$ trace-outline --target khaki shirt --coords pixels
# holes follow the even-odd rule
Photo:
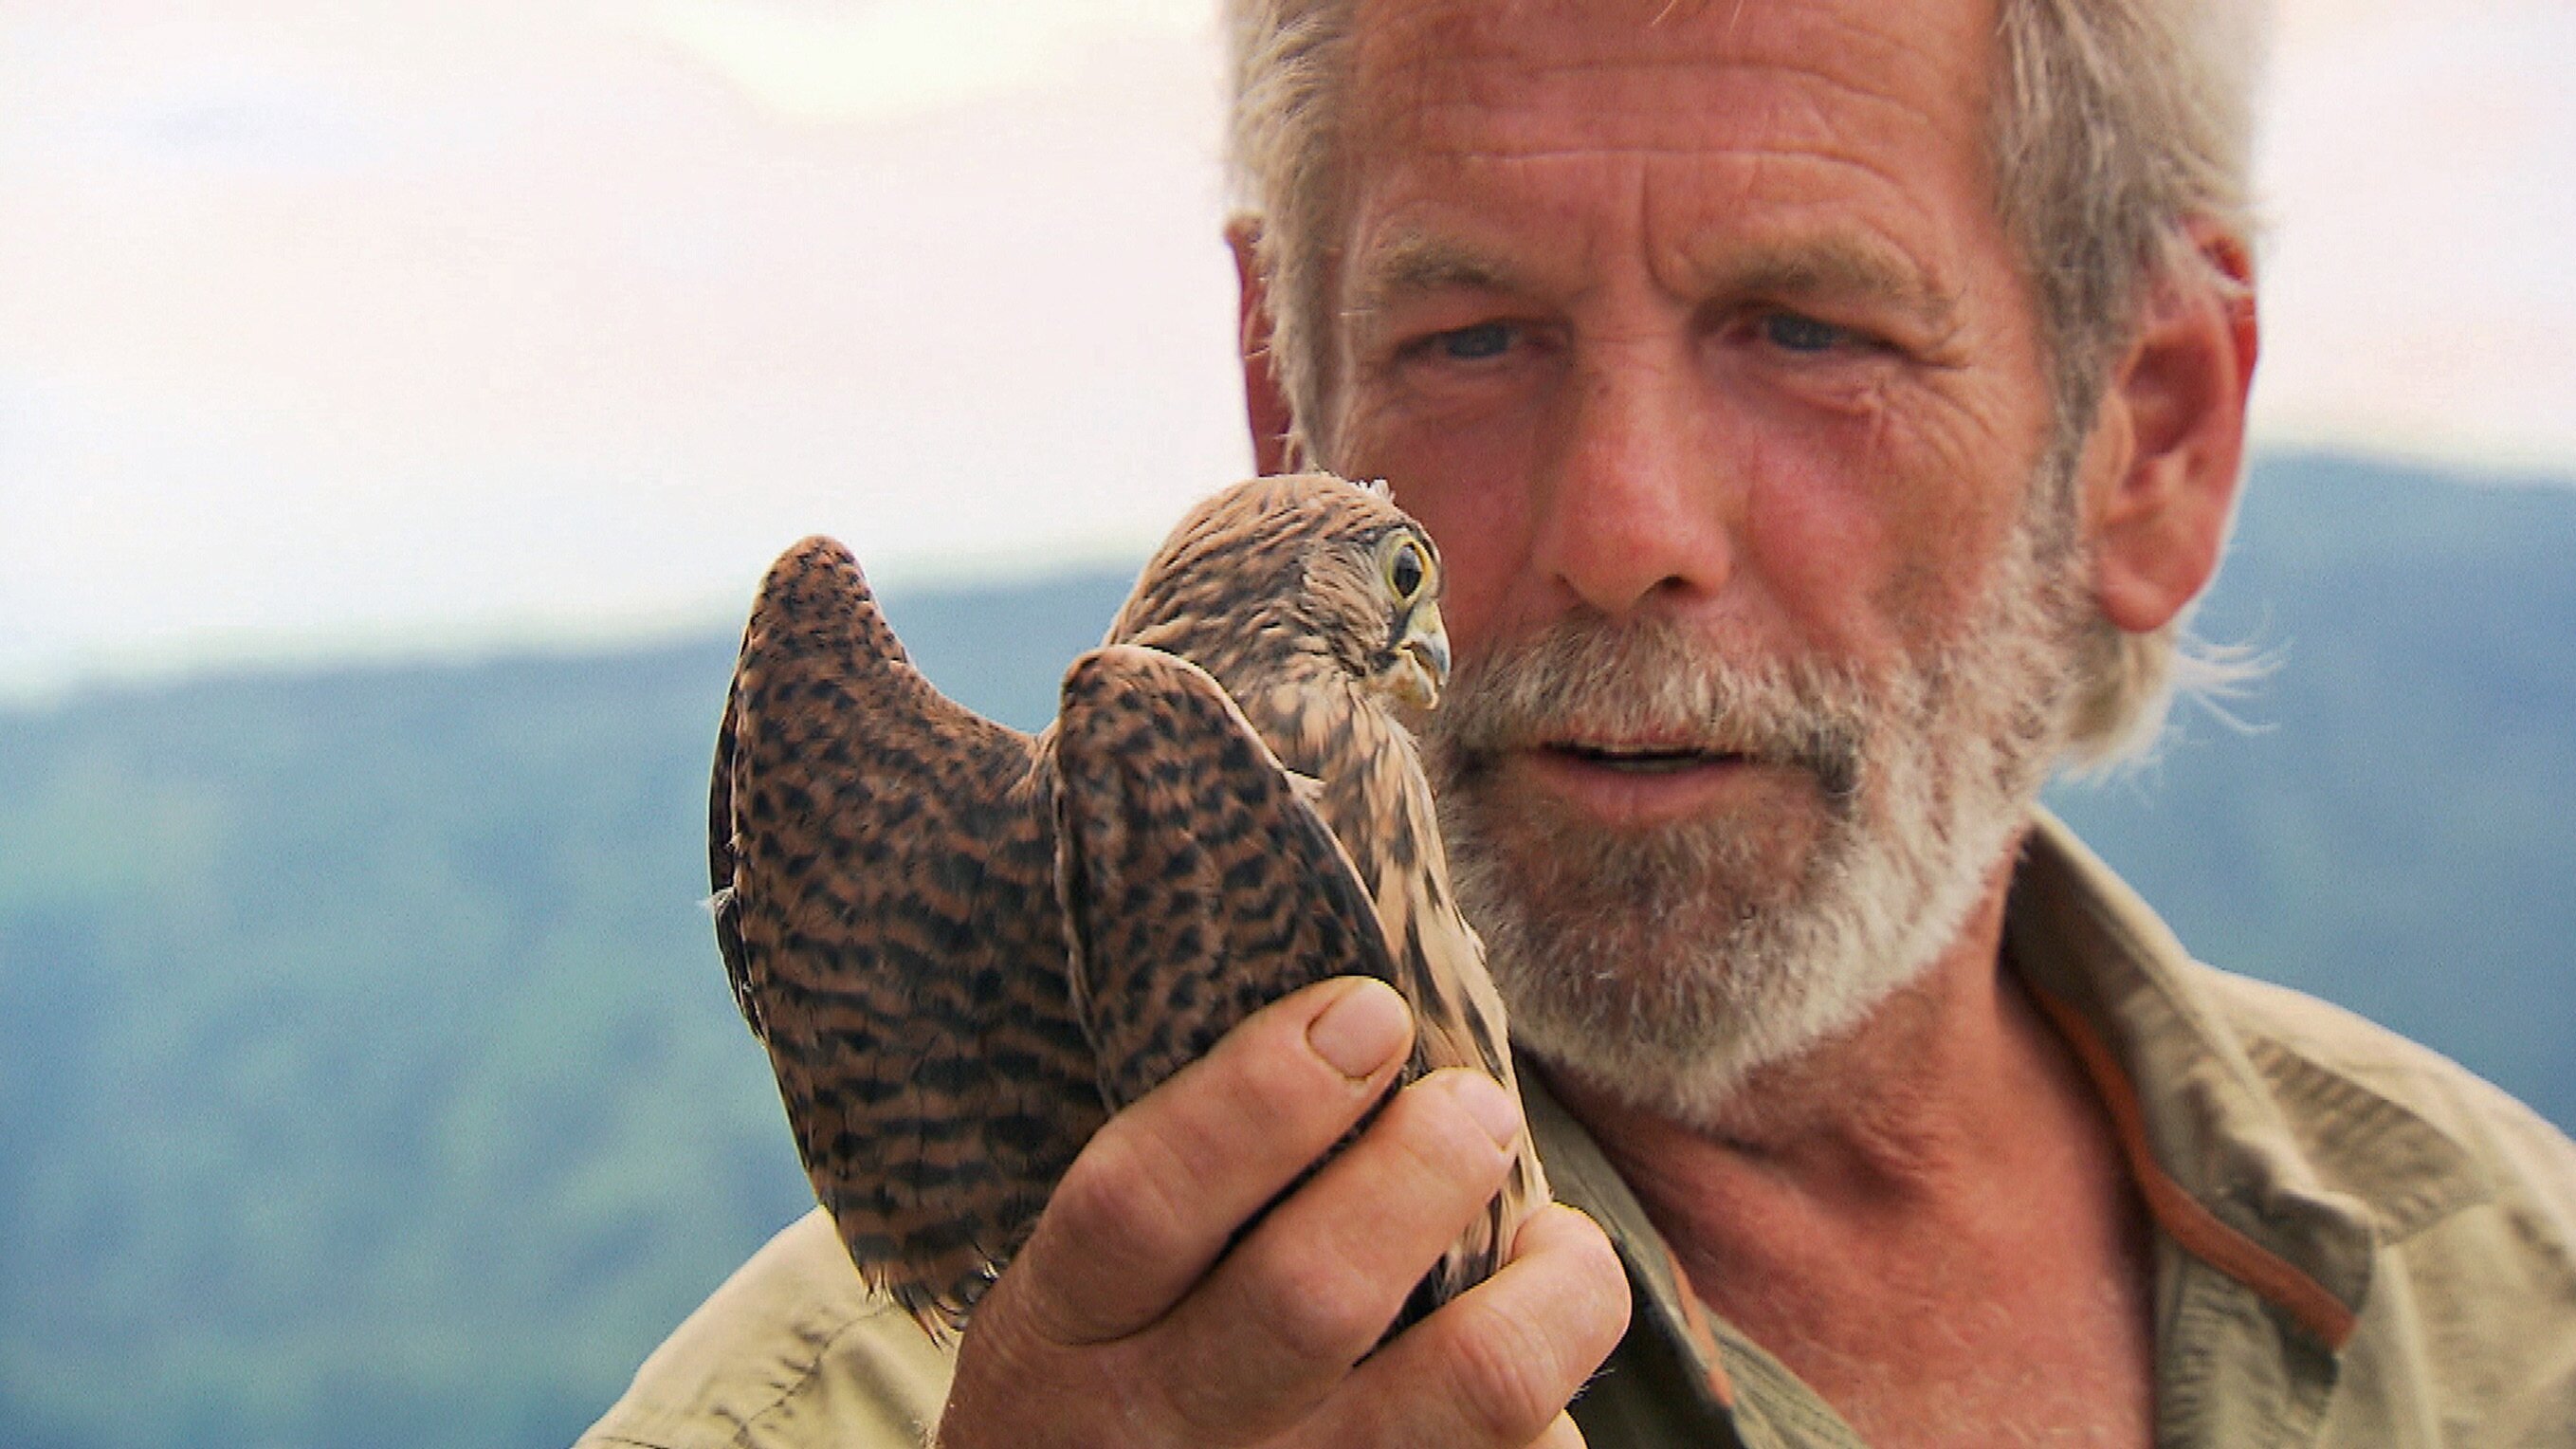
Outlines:
[[[2004,949],[2099,1087],[2157,1231],[2155,1247],[2155,1406],[2159,1446],[2528,1446],[2576,1444],[2576,1147],[2520,1104],[2441,1057],[2331,1006],[2194,963],[2155,916],[2054,819],[2041,815],[2014,880]],[[578,1449],[918,1445],[940,1412],[950,1364],[905,1316],[869,1296],[819,1210],[781,1232],[680,1327]],[[1529,1120],[1558,1195],[1602,1223],[1625,1262],[1637,1303],[1629,1334],[1573,1409],[1594,1448],[1679,1445],[1858,1449],[1859,1439],[1812,1390],[1684,1291],[1664,1243],[1584,1129],[1531,1082]]]

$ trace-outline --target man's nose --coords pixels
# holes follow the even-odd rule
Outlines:
[[[1702,413],[1689,360],[1654,356],[1641,348],[1592,361],[1575,374],[1561,403],[1534,544],[1538,563],[1563,593],[1608,617],[1689,605],[1722,589],[1735,567],[1733,524],[1740,491],[1716,450],[1710,419]]]

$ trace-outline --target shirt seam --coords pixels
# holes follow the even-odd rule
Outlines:
[[[2135,1183],[2157,1224],[2186,1249],[2277,1307],[2333,1349],[2340,1351],[2358,1327],[2358,1312],[2306,1272],[2217,1216],[2167,1171],[2155,1157],[2137,1092],[2107,1047],[2071,1007],[2050,993],[2033,985],[2029,993],[2067,1041],[2100,1094]]]

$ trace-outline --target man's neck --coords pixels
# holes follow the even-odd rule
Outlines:
[[[1683,1124],[1562,1072],[1549,1082],[1627,1181],[1701,1296],[1815,1387],[1874,1443],[1942,1442],[1927,1426],[1941,1421],[1994,1424],[1993,1408],[1972,1403],[1981,1372],[1993,1397],[2047,1419],[2049,1433],[2089,1404],[2111,1416],[2067,1442],[2131,1442],[2144,1436],[2149,1354],[2145,1220],[2094,1091],[2077,1063],[2000,958],[2008,861],[1948,952],[1850,1034],[1753,1076],[1715,1120]],[[2056,1375],[2065,1413],[2015,1381],[2023,1362]]]

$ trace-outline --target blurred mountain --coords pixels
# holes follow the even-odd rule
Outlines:
[[[2278,669],[2246,699],[2221,705],[2242,727],[2183,704],[2184,733],[2151,767],[2106,784],[2055,790],[2051,803],[2151,901],[2202,958],[2320,994],[2436,1046],[2521,1096],[2566,1130],[2576,1123],[2576,790],[2576,490],[2530,483],[2432,487],[2424,474],[2318,456],[2272,459],[2251,479],[2228,562],[2194,624],[2202,638],[2270,654]]]
[[[715,636],[650,649],[205,680],[0,716],[0,1443],[25,1449],[563,1444],[612,1398],[645,1351],[763,1238],[808,1205],[762,1056],[732,1012],[702,912],[705,765],[733,640]],[[2227,725],[2185,706],[2182,734],[2149,770],[2051,796],[2208,959],[2316,991],[2437,1045],[2567,1125],[2576,1124],[2576,1014],[2565,1009],[2576,928],[2576,647],[2576,489],[2487,486],[2315,456],[2258,468],[2228,571],[2199,619],[2202,635],[2278,653],[2282,665]],[[1046,718],[1061,665],[1097,638],[1128,580],[1102,574],[1019,587],[896,596],[888,607],[928,673],[970,704],[1027,728]]]
[[[703,912],[706,772],[734,640],[709,638],[620,654],[212,680],[0,719],[0,1444],[11,1448],[560,1445],[596,1415],[658,1335],[768,1233],[811,1204],[760,1052],[733,1011]],[[1052,679],[1098,635],[1129,581],[1107,577],[896,600],[888,608],[922,664],[975,707],[1032,727],[1051,714]]]

